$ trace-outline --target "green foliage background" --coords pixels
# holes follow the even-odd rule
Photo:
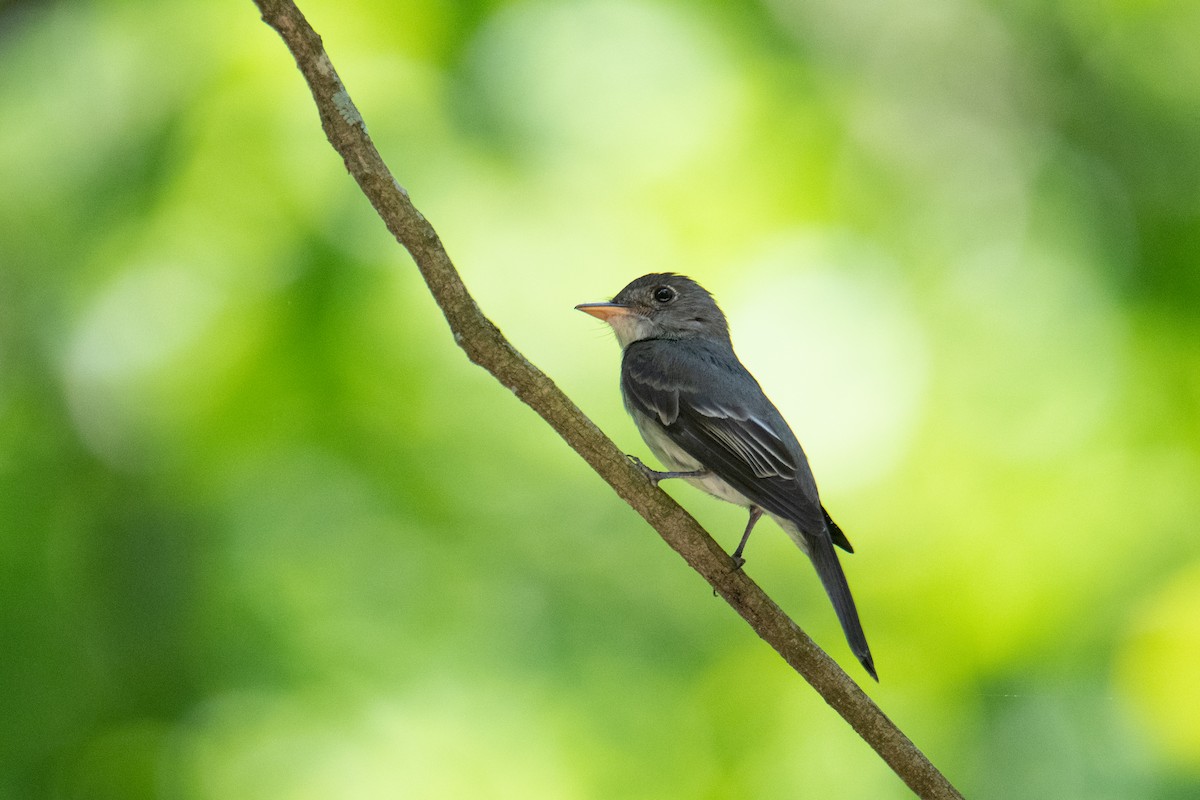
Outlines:
[[[301,76],[251,3],[11,2],[0,15],[0,798],[900,798],[908,793],[871,752],[536,417],[459,352],[414,272],[326,145]],[[304,3],[387,160],[441,235],[484,310],[629,452],[647,455],[619,404],[616,344],[573,304],[607,297],[645,271],[681,270],[713,289],[731,319],[736,346],[805,442],[829,507],[859,551],[846,561],[883,681],[869,692],[971,798],[1186,798],[1200,794],[1200,422],[1200,5],[1190,1],[1061,3],[607,0],[455,3],[312,0]],[[750,543],[748,570],[860,680],[809,565],[769,524]],[[731,548],[743,515],[680,485],[670,490]]]

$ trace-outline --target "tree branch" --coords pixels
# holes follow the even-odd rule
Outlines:
[[[862,690],[742,571],[735,571],[733,561],[682,507],[648,482],[623,453],[546,376],[519,353],[480,310],[459,277],[435,230],[413,205],[405,189],[397,183],[368,136],[365,125],[324,50],[321,40],[291,0],[255,0],[265,22],[280,33],[311,89],[327,137],[391,233],[408,250],[446,318],[456,340],[471,361],[483,367],[533,409],[733,607],[799,674],[807,680],[919,797],[943,800],[962,796]]]

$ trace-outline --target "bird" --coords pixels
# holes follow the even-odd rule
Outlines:
[[[583,303],[574,307],[610,325],[622,349],[620,384],[624,404],[646,444],[668,470],[659,472],[630,457],[654,485],[667,478],[681,478],[710,495],[746,508],[750,518],[732,558],[738,570],[746,563],[742,555],[752,530],[763,514],[772,518],[811,561],[835,611],[852,653],[875,681],[879,679],[851,592],[834,546],[853,554],[851,543],[823,506],[807,456],[787,422],[734,352],[727,319],[710,293],[694,280],[672,272],[646,274],[630,282],[609,302]]]

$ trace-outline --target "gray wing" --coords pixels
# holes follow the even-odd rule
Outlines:
[[[846,578],[833,548],[834,543],[853,553],[847,539],[822,506],[805,454],[784,420],[731,351],[711,344],[685,348],[669,343],[645,340],[627,346],[622,367],[622,389],[627,405],[658,422],[669,439],[759,507],[772,514],[792,521],[807,539],[810,558],[831,601],[853,652],[873,679],[878,676]]]
[[[657,420],[672,441],[754,503],[770,513],[793,521],[806,534],[817,537],[826,526],[836,543],[851,552],[849,542],[824,511],[807,458],[784,420],[734,354],[709,345],[681,348],[675,344],[648,340],[632,344],[626,349],[622,367],[622,390],[630,406]]]

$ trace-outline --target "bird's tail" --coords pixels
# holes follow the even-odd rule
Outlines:
[[[851,592],[829,535],[807,536],[810,558],[831,601],[852,651],[871,677],[878,681],[873,661]]]

